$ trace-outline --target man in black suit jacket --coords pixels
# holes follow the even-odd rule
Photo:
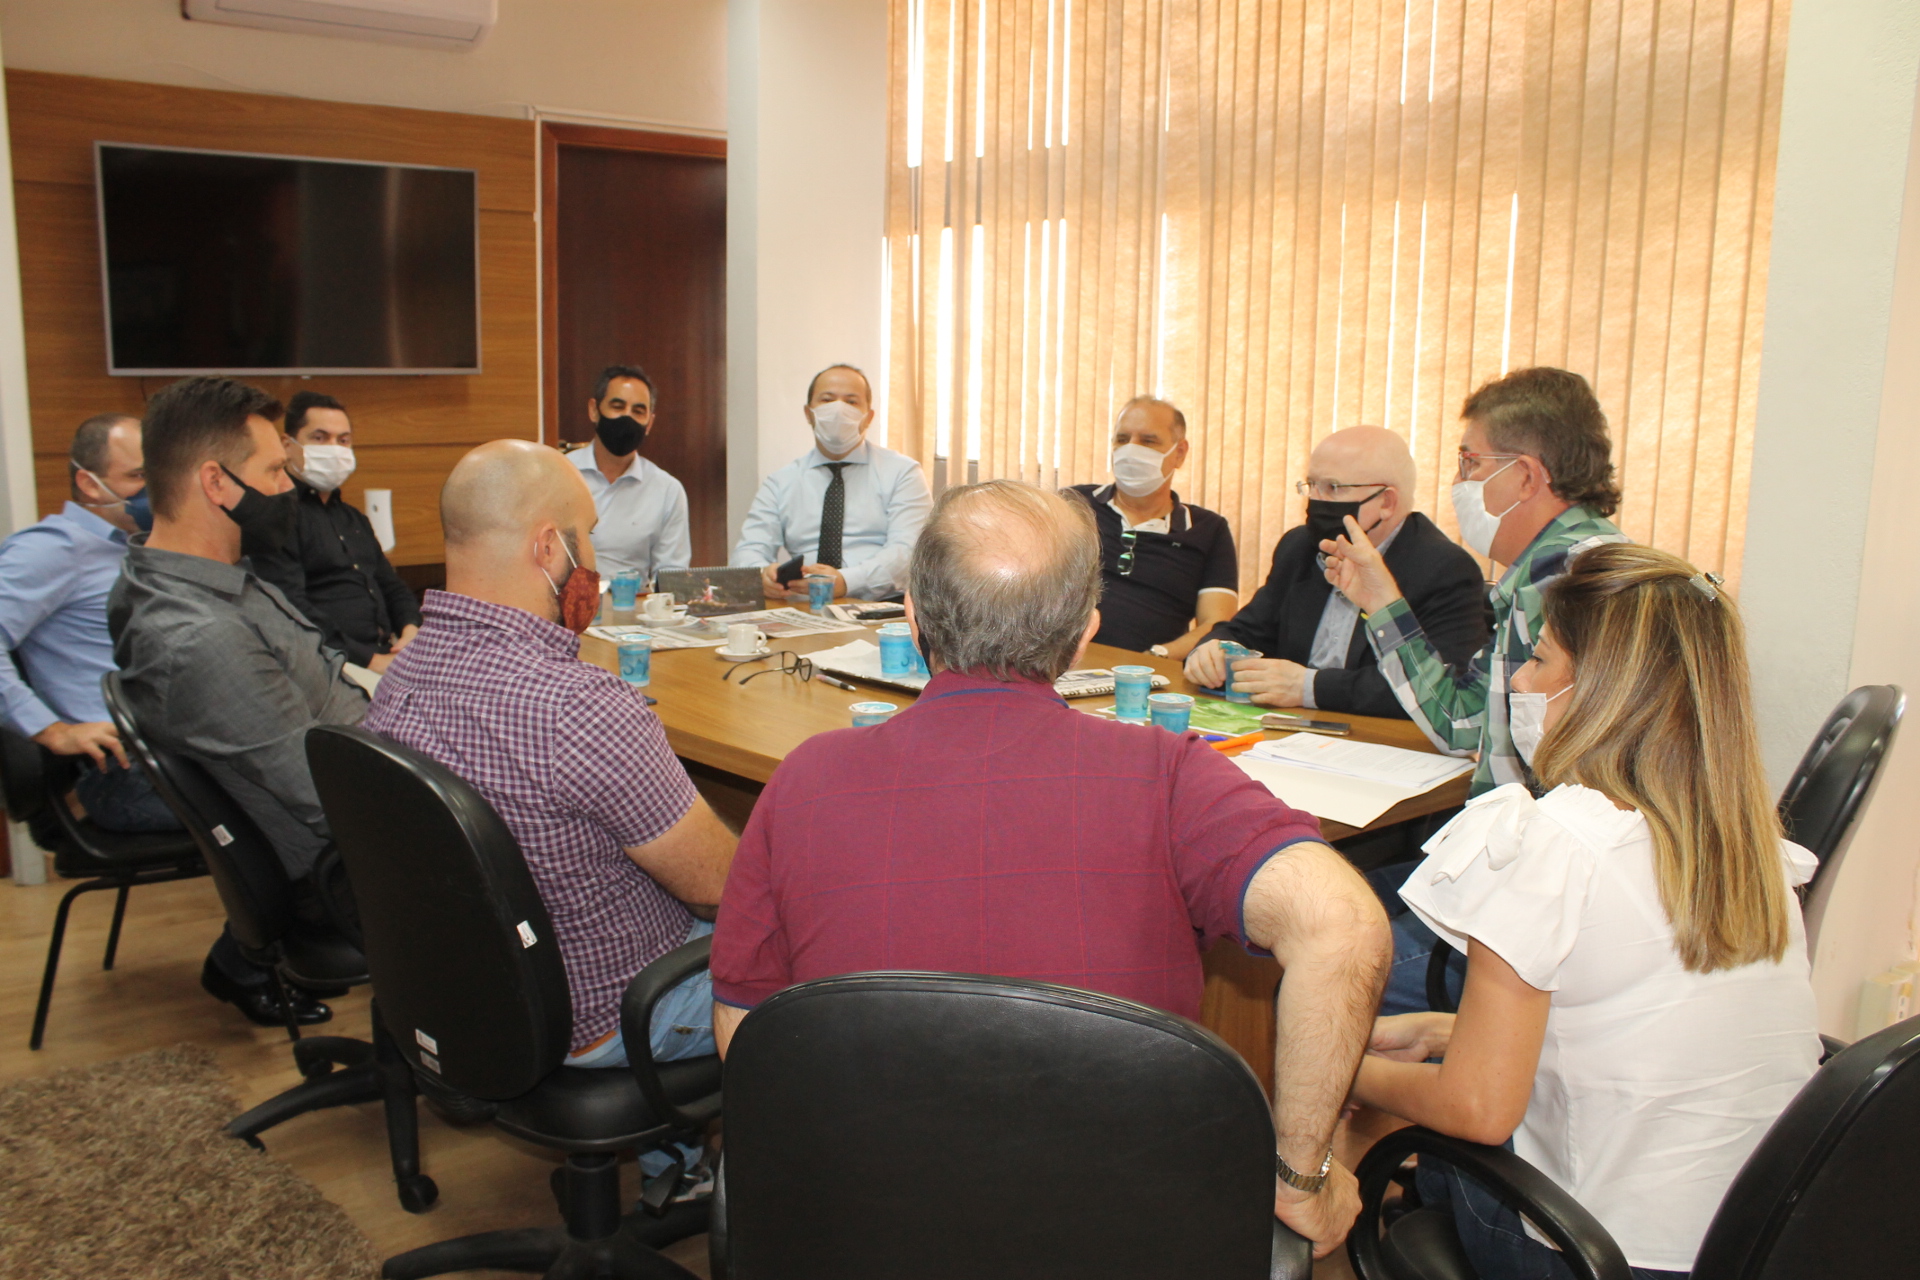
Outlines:
[[[1230,639],[1265,655],[1238,664],[1235,681],[1264,706],[1312,708],[1403,719],[1406,714],[1379,670],[1356,607],[1333,592],[1319,563],[1319,542],[1343,531],[1342,517],[1352,514],[1393,570],[1427,635],[1449,663],[1464,664],[1485,643],[1491,629],[1491,612],[1481,571],[1471,556],[1410,505],[1416,470],[1402,437],[1381,428],[1362,426],[1333,433],[1313,451],[1302,490],[1309,495],[1307,522],[1283,535],[1275,549],[1268,577],[1253,599],[1231,619],[1214,627],[1186,660],[1186,674],[1198,684],[1219,688],[1227,674],[1218,641]]]

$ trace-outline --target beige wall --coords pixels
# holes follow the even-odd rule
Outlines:
[[[885,0],[731,0],[730,53],[728,346],[729,538],[736,536],[761,478],[802,454],[812,441],[802,405],[810,376],[829,363],[847,362],[868,371],[884,404],[883,217],[886,194],[888,6]],[[884,409],[871,438],[885,442]]]
[[[661,126],[717,131],[726,128],[726,0],[499,0],[499,24],[477,50],[454,52],[192,22],[181,19],[179,0],[0,0],[0,24],[7,67],[201,88],[277,93],[326,100],[523,117],[530,106],[623,116]]]
[[[1908,691],[1910,723],[1906,724],[1828,903],[1820,935],[1817,978],[1823,1013],[1837,1013],[1850,1024],[1861,980],[1917,953],[1916,916],[1920,906],[1915,877],[1920,874],[1920,574],[1914,570],[1920,535],[1913,518],[1915,494],[1920,493],[1920,103],[1917,99],[1907,167],[1904,211],[1892,298],[1884,384],[1861,569],[1862,588],[1855,618],[1849,685],[1896,683]]]
[[[1920,486],[1920,159],[1915,96],[1920,90],[1920,6],[1909,0],[1860,0],[1847,5],[1796,4],[1789,37],[1764,342],[1741,603],[1749,626],[1756,698],[1770,776],[1780,786],[1831,707],[1852,687],[1869,682],[1898,682],[1920,701],[1920,529],[1912,518],[1913,495]],[[1851,1035],[1861,981],[1914,954],[1915,872],[1920,866],[1920,723],[1909,722],[1886,765],[1887,773],[1841,870],[1821,924],[1814,974],[1824,1031]]]

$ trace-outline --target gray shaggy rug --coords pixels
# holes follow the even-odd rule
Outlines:
[[[364,1280],[378,1273],[372,1247],[342,1210],[286,1165],[220,1133],[239,1108],[210,1051],[183,1045],[85,1069],[70,1070],[0,1088],[0,1277],[71,1280]]]

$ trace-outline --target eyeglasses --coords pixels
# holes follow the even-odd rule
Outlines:
[[[815,668],[811,660],[791,651],[776,651],[765,658],[754,661],[774,661],[780,665],[767,667],[743,676],[738,684],[743,686],[755,678],[768,674],[798,675],[803,682],[810,681],[813,677]],[[726,681],[749,664],[742,664],[721,672],[721,678]]]
[[[1122,550],[1116,561],[1116,571],[1122,576],[1130,576],[1134,566],[1135,546],[1138,536],[1136,531],[1128,530],[1120,535]]]
[[[1339,501],[1352,500],[1343,496],[1350,490],[1372,488],[1378,491],[1362,501],[1370,500],[1391,486],[1386,482],[1350,482],[1299,480],[1294,486],[1297,494],[1303,497]]]
[[[1461,447],[1458,456],[1458,480],[1467,481],[1482,462],[1493,460],[1512,461],[1526,455],[1489,453],[1472,453]]]

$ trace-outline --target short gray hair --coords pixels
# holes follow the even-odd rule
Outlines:
[[[1090,507],[1079,496],[1053,493],[1016,481],[999,480],[945,490],[915,545],[909,570],[909,589],[923,646],[946,669],[986,674],[999,679],[1022,677],[1052,681],[1071,665],[1102,590],[1100,543]]]

